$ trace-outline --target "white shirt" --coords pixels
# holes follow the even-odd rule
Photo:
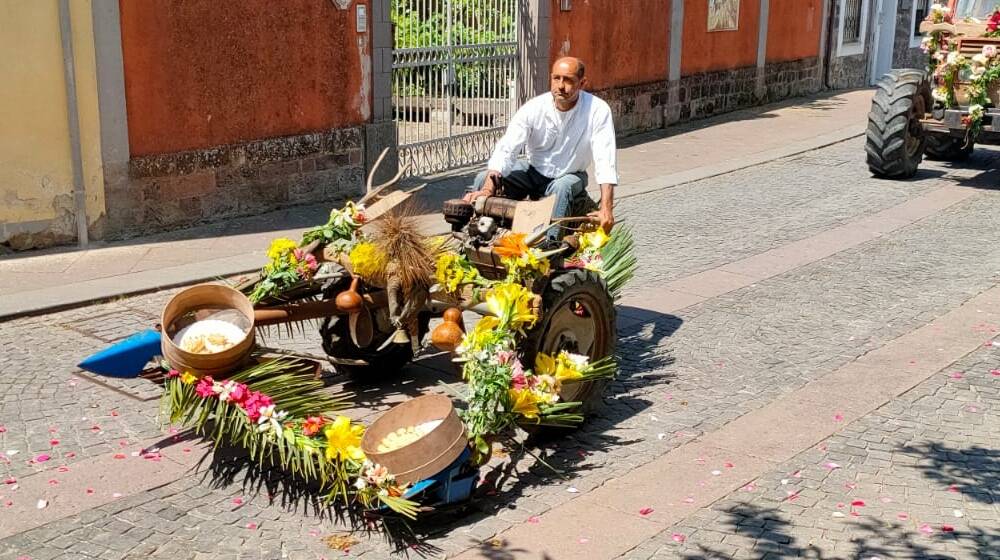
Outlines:
[[[595,167],[595,179],[598,184],[618,184],[616,161],[616,140],[611,110],[606,102],[586,92],[581,92],[576,105],[568,112],[557,110],[551,92],[540,95],[530,100],[515,113],[504,135],[498,143],[487,166],[505,176],[511,171],[520,152],[524,148],[531,166],[547,177],[554,178],[571,173],[585,171],[592,160]]]

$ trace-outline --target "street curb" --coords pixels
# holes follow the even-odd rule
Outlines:
[[[119,276],[91,280],[72,285],[73,291],[68,293],[66,285],[29,292],[22,292],[0,297],[0,323],[23,317],[60,311],[122,297],[138,295],[215,279],[257,271],[264,263],[263,252],[212,260],[212,273],[204,272],[205,262],[193,263],[161,269],[127,274],[127,281],[132,287],[122,287],[123,277]],[[863,135],[863,127],[850,126],[789,145],[712,165],[616,186],[616,197],[618,201],[712,178],[833,145]]]

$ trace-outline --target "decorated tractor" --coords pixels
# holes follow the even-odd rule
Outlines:
[[[601,401],[601,393],[615,372],[616,326],[614,300],[635,269],[631,233],[620,225],[607,235],[582,212],[594,203],[586,195],[574,203],[578,216],[552,222],[552,199],[518,202],[500,197],[448,201],[443,211],[450,233],[427,236],[418,226],[412,191],[390,190],[401,175],[378,187],[372,186],[373,169],[365,198],[332,211],[328,223],[306,231],[300,240],[275,239],[268,250],[268,261],[259,274],[231,285],[205,284],[182,290],[164,308],[160,325],[86,359],[80,367],[103,375],[134,376],[157,369],[164,386],[163,408],[168,418],[216,441],[245,448],[252,459],[312,482],[337,503],[370,511],[389,509],[412,518],[424,507],[468,500],[478,476],[478,468],[490,459],[494,442],[511,437],[518,427],[530,432],[575,428]],[[311,324],[317,325],[328,362],[358,383],[395,375],[429,342],[452,356],[467,387],[451,397],[431,393],[390,409],[367,428],[336,412],[347,406],[348,396],[334,394],[321,377],[322,365],[310,355],[264,348],[256,340],[276,327],[295,333]],[[478,319],[467,328],[465,318]]]
[[[951,0],[946,4],[933,4],[927,19],[921,23],[920,29],[923,34],[922,48],[928,55],[928,68],[893,70],[879,80],[869,116],[866,149],[869,169],[875,176],[896,179],[908,178],[915,175],[923,157],[947,161],[962,161],[971,154],[975,144],[1000,144],[1000,0]]]

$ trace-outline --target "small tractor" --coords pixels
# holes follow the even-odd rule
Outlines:
[[[892,179],[906,179],[914,176],[925,154],[930,160],[961,161],[969,157],[976,144],[1000,144],[1000,78],[1000,0],[951,0],[946,5],[934,4],[927,19],[921,23],[920,30],[924,35],[922,47],[928,54],[928,67],[924,69],[894,69],[879,80],[868,119],[866,150],[868,166],[873,176]]]

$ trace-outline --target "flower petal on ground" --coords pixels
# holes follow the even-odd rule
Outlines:
[[[654,512],[653,508],[646,507],[639,510],[639,514],[643,516],[647,516]]]
[[[854,507],[863,507],[867,504],[863,501],[865,500],[855,500],[851,502],[851,506]]]
[[[684,534],[678,533],[673,533],[672,535],[672,539],[673,541],[678,543],[682,543],[686,541],[686,537]]]

